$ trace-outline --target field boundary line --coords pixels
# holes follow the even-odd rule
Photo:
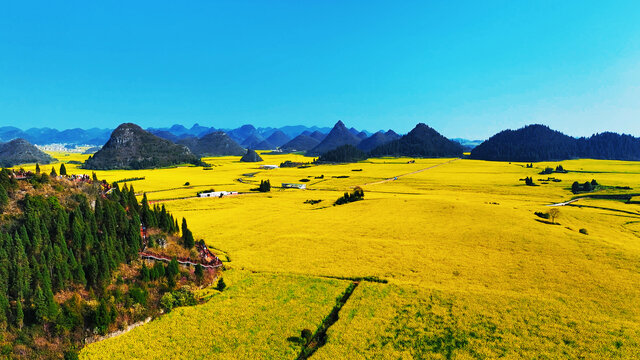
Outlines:
[[[303,347],[297,359],[298,360],[305,360],[312,356],[317,350],[326,344],[327,340],[327,332],[329,328],[339,320],[339,313],[360,283],[356,281],[349,284],[345,290],[336,301],[336,303],[329,314],[325,317],[311,338]]]
[[[362,186],[381,184],[384,183],[397,180],[397,179],[402,177],[419,173],[444,165],[451,163],[460,159],[461,158],[457,158],[441,163],[425,168],[415,171],[399,175],[389,178],[375,182],[367,183],[363,184]]]

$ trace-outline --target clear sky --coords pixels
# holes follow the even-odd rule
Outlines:
[[[227,129],[248,123],[258,126],[308,125],[330,126],[340,119],[350,127],[372,130],[392,128],[403,133],[422,121],[449,137],[485,138],[504,128],[517,128],[530,123],[543,123],[577,137],[607,130],[640,135],[640,2],[636,1],[260,1],[155,1],[4,1],[0,9],[0,126],[69,128],[114,127],[123,122],[159,127],[179,123],[189,127],[194,123]]]

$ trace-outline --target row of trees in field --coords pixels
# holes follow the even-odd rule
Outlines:
[[[577,194],[586,192],[590,192],[596,189],[598,185],[599,185],[595,179],[594,179],[590,182],[580,183],[576,181],[573,183],[571,189],[572,193]]]

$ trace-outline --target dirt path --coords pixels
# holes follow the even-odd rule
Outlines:
[[[546,205],[548,207],[556,207],[565,206],[570,204],[574,202],[576,202],[582,198],[575,198],[577,199],[569,200],[569,201],[552,204]]]
[[[441,163],[422,169],[412,172],[403,174],[390,178],[389,178],[379,181],[368,183],[363,184],[363,186],[380,184],[388,182],[397,180],[398,178],[423,172],[437,167],[451,163],[455,161],[459,160],[459,158],[457,158]]]

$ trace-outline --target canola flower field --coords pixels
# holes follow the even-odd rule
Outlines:
[[[123,335],[85,347],[80,356],[86,359],[120,357],[153,359],[170,350],[170,357],[197,358],[297,358],[301,347],[286,338],[298,335],[303,327],[315,330],[350,282],[337,279],[384,279],[387,283],[361,281],[340,312],[338,321],[327,330],[327,341],[310,358],[330,359],[345,358],[431,359],[640,358],[640,206],[637,197],[629,204],[619,201],[585,198],[562,208],[555,224],[533,213],[550,211],[547,205],[572,199],[571,183],[597,180],[601,185],[633,188],[601,190],[599,194],[640,193],[640,162],[585,160],[526,164],[452,159],[375,159],[355,164],[314,166],[303,168],[258,169],[260,164],[279,164],[286,160],[305,162],[312,160],[298,155],[263,155],[264,163],[241,163],[236,156],[203,159],[214,165],[210,171],[195,166],[133,171],[96,171],[99,178],[111,181],[144,176],[144,180],[131,181],[138,193],[146,192],[150,201],[162,201],[174,215],[187,218],[194,234],[227,257],[228,288],[203,305],[178,310]],[[358,185],[365,190],[365,200],[339,206],[331,206],[338,197]],[[196,192],[211,189],[241,192],[238,196],[222,198],[196,198]],[[541,170],[561,164],[570,173],[538,175]],[[263,180],[269,179],[273,187],[269,193],[250,192]],[[277,188],[282,183],[299,183],[306,178],[307,190]],[[52,154],[62,161],[82,161],[87,155]],[[521,180],[530,175],[539,186],[525,186]],[[67,172],[91,174],[69,163]],[[279,301],[286,295],[291,299],[284,307]],[[323,200],[311,206],[306,200]],[[561,182],[543,181],[552,176]]]

